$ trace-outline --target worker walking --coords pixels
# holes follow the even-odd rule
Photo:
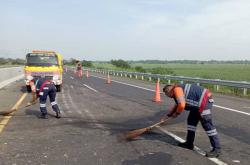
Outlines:
[[[187,121],[187,131],[186,142],[177,144],[181,147],[193,150],[194,146],[193,142],[194,143],[196,128],[200,120],[202,126],[206,132],[209,138],[212,147],[211,151],[206,153],[206,157],[219,157],[221,147],[216,129],[212,121],[212,109],[214,101],[211,94],[208,89],[198,86],[194,84],[176,84],[174,85],[167,85],[163,88],[163,92],[169,97],[174,99],[176,104],[170,110],[168,114],[161,119],[163,120],[168,117],[172,117],[174,118],[178,116],[184,109],[190,111]]]
[[[56,101],[56,87],[52,80],[48,80],[44,77],[36,79],[33,79],[33,78],[31,75],[29,79],[33,80],[30,83],[33,95],[34,95],[33,100],[34,102],[39,97],[41,116],[41,118],[46,119],[48,118],[47,112],[46,105],[47,96],[49,96],[50,102],[52,106],[53,111],[55,111],[56,115],[55,117],[57,118],[61,118],[60,111]]]

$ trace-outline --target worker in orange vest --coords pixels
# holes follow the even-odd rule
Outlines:
[[[163,92],[169,97],[174,99],[176,104],[174,106],[167,115],[162,118],[163,120],[168,117],[172,117],[174,118],[178,116],[182,113],[184,109],[190,111],[187,121],[187,131],[186,142],[177,144],[181,147],[193,150],[194,146],[193,142],[194,143],[196,128],[200,120],[202,126],[206,132],[209,138],[212,147],[211,151],[206,153],[206,157],[218,157],[220,154],[221,147],[217,132],[215,127],[212,121],[212,109],[214,101],[211,94],[209,90],[197,85],[193,84],[176,84],[172,85],[167,85],[163,88]]]

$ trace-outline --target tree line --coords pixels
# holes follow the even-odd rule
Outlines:
[[[250,64],[250,60],[209,60],[205,61],[193,60],[139,60],[137,61],[127,61],[130,63],[137,63],[154,64],[176,64],[174,63],[181,64]]]
[[[135,63],[155,64],[176,64],[174,63],[181,64],[250,64],[250,60],[231,60],[233,61],[227,60],[223,61],[217,60],[200,61],[198,60],[144,60],[130,61],[126,61],[121,59],[115,60],[112,59],[111,61],[96,61],[94,62],[105,63],[110,63],[115,66],[118,67],[127,69],[132,67],[129,65]],[[24,59],[16,58],[17,59],[10,58],[6,58],[0,57],[0,65],[7,65],[5,64],[14,65],[23,65],[25,64],[25,60]],[[75,65],[76,61],[80,61],[79,60],[72,58],[68,60],[63,60],[64,64],[69,65]],[[93,67],[93,62],[91,61],[84,60],[80,60],[83,66],[88,67]],[[140,70],[140,68],[137,69]]]
[[[1,58],[0,56],[0,65],[24,65],[26,61],[24,59],[16,58],[18,59],[6,58]]]

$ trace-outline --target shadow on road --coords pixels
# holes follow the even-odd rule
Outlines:
[[[126,160],[122,162],[122,165],[129,165],[136,164],[151,165],[155,164],[156,165],[165,165],[170,163],[171,161],[172,163],[172,156],[166,153],[158,152],[156,153],[152,153],[145,155],[139,157],[138,159],[134,160]]]

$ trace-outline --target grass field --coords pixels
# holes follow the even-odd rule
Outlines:
[[[134,63],[130,65],[134,68],[136,66],[141,66],[146,69],[149,68],[164,67],[172,70],[174,74],[174,75],[192,77],[197,77],[211,79],[231,80],[236,81],[246,81],[250,82],[250,65],[248,64],[150,64],[138,63]],[[117,70],[122,70],[119,68],[117,68],[110,64],[106,63],[94,63],[94,66],[97,67],[112,69]]]

